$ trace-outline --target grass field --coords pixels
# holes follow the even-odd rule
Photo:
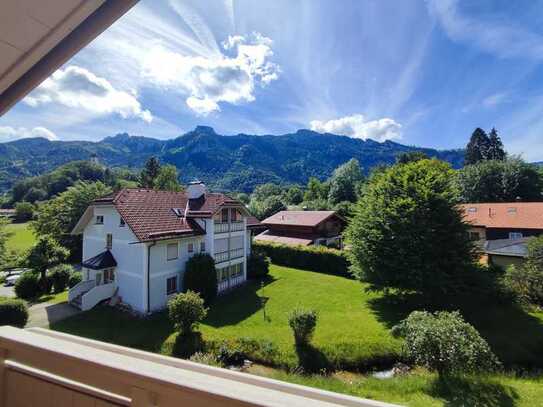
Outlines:
[[[18,252],[21,252],[31,247],[36,242],[36,238],[33,232],[30,228],[28,223],[12,223],[7,225],[7,230],[13,233],[7,243],[7,250],[14,250]]]
[[[391,337],[389,328],[420,306],[414,299],[400,300],[364,291],[365,286],[356,281],[334,276],[276,266],[272,266],[270,278],[265,286],[253,282],[216,300],[200,329],[205,340],[211,342],[249,338],[278,350],[267,361],[261,352],[255,360],[276,366],[293,367],[298,361],[287,319],[288,312],[297,305],[317,309],[318,323],[313,342],[316,357],[327,359],[335,367],[362,367],[384,365],[400,356],[401,342]],[[350,394],[417,406],[502,405],[537,405],[536,400],[543,400],[542,379],[523,379],[507,376],[469,378],[445,385],[437,381],[434,375],[423,371],[388,380],[378,380],[356,373],[336,374],[332,376],[300,376],[277,369],[266,368],[260,372],[252,372],[284,380]],[[507,367],[543,368],[543,314],[528,314],[508,305],[488,304],[471,296],[463,299],[459,298],[456,306],[489,342],[494,351]],[[176,338],[176,331],[164,312],[142,320],[108,307],[100,307],[52,325],[52,329],[149,351],[171,354]]]

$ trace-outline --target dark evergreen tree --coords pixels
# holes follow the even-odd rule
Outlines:
[[[154,188],[155,181],[158,176],[160,172],[160,164],[158,159],[154,155],[147,160],[143,169],[140,176],[140,183],[141,187],[146,188]]]
[[[466,148],[465,159],[464,165],[470,165],[475,164],[480,161],[486,160],[488,156],[489,146],[490,148],[490,142],[489,138],[484,130],[480,128],[476,128],[474,131]]]
[[[506,153],[502,142],[495,128],[492,128],[489,134],[489,146],[488,150],[487,159],[492,160],[496,160],[503,161],[506,157]]]

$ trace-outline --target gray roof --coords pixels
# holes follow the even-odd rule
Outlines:
[[[510,239],[490,240],[486,242],[484,248],[486,253],[488,254],[506,256],[523,257],[523,258],[527,257],[528,252],[527,247],[527,243],[530,238],[522,238],[520,239]]]

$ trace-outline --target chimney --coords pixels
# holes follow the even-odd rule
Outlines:
[[[187,195],[189,199],[197,199],[203,196],[206,192],[206,188],[204,183],[200,181],[192,181],[194,182],[190,182],[187,188]]]

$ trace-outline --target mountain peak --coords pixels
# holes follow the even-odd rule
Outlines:
[[[213,127],[202,125],[198,125],[194,130],[194,132],[199,133],[215,135],[217,135]]]

